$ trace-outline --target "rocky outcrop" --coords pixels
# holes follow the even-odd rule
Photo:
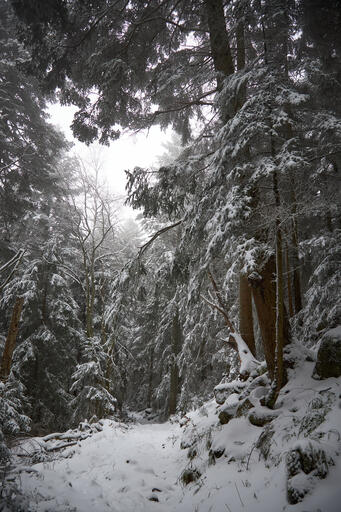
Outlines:
[[[325,333],[322,339],[317,355],[317,359],[313,374],[313,377],[319,379],[323,379],[331,377],[341,377],[341,326],[330,330]]]

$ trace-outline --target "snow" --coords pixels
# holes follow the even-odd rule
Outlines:
[[[336,339],[336,340],[341,339],[341,325],[340,325],[336,327],[327,331],[328,336],[331,338]]]
[[[34,466],[38,473],[21,475],[22,489],[37,500],[36,510],[40,512],[63,512],[74,510],[81,512],[150,511],[155,504],[160,512],[170,510],[168,504],[177,485],[181,460],[185,458],[185,453],[179,449],[179,425],[163,424],[140,424],[129,427],[106,419],[103,426],[103,431],[81,442],[76,448],[72,447],[69,451],[72,457],[48,463],[41,463]],[[158,497],[159,503],[150,501],[151,497]]]
[[[331,378],[320,382],[311,378],[314,362],[306,361],[291,372],[290,382],[281,391],[275,410],[271,411],[258,404],[249,412],[256,412],[258,416],[272,414],[269,458],[265,460],[258,442],[266,428],[255,426],[249,422],[247,410],[244,416],[232,418],[226,425],[219,425],[218,414],[219,408],[214,398],[198,409],[187,413],[179,422],[177,416],[164,423],[153,423],[139,413],[132,414],[133,423],[124,424],[111,420],[100,420],[101,429],[85,439],[79,439],[75,445],[53,453],[54,460],[29,466],[22,459],[15,471],[22,492],[29,496],[34,512],[150,512],[155,511],[170,512],[339,512],[341,499],[341,463],[339,455],[341,448],[340,435],[341,411],[339,403],[341,379]],[[304,496],[303,501],[294,505],[287,503],[287,455],[297,450],[307,453],[312,450],[316,453],[322,448],[326,455],[329,467],[328,475],[322,480],[317,477],[315,470],[307,474],[299,468],[291,476],[291,485]],[[73,436],[70,431],[22,442],[22,453],[42,444],[53,442],[53,436],[60,442],[66,436]],[[180,477],[186,469],[196,472],[197,479],[186,486]],[[262,394],[258,376],[249,396],[257,403]],[[234,393],[227,397],[227,405],[237,400],[238,394]],[[216,387],[222,390],[230,387],[227,383]],[[320,423],[319,413],[323,408],[325,412]],[[311,424],[315,425],[313,431],[309,430]]]
[[[231,335],[235,340],[237,344],[239,356],[241,360],[241,363],[239,371],[241,375],[249,374],[258,367],[260,363],[254,358],[247,345],[242,338],[238,333],[231,333]]]

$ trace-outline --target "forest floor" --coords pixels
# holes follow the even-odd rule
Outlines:
[[[172,510],[171,504],[178,500],[182,488],[178,485],[179,469],[184,463],[185,453],[179,449],[179,425],[163,424],[135,424],[130,426],[106,420],[102,431],[81,442],[81,446],[69,448],[70,458],[41,463],[34,466],[37,472],[31,473],[22,473],[21,478],[22,491],[31,496],[31,501],[39,511],[64,512],[69,511],[90,512],[124,512],[157,510],[161,511]]]
[[[310,357],[305,359],[299,356],[299,365],[290,371],[290,379],[281,391],[271,422],[262,427],[253,423],[247,411],[222,425],[218,421],[219,408],[214,398],[184,417],[174,417],[163,423],[156,423],[148,413],[131,413],[129,422],[124,423],[108,419],[89,424],[84,421],[77,430],[22,440],[12,449],[13,469],[9,477],[30,504],[28,510],[35,512],[282,512],[341,512],[341,377],[316,380],[312,377],[314,364]],[[247,400],[254,401],[251,410],[261,418],[270,411],[260,405],[259,398],[265,387],[253,387],[245,401],[240,402],[241,395],[230,394],[224,404],[231,402],[247,404]],[[19,512],[16,508],[2,508],[0,502],[0,510]]]
[[[266,467],[253,450],[246,466],[238,461],[238,450],[249,451],[259,430],[255,427],[246,426],[241,418],[232,422],[233,429],[229,431],[231,452],[236,456],[236,462],[227,463],[224,457],[217,459],[215,464],[209,464],[204,453],[200,454],[202,477],[186,486],[180,477],[184,469],[193,467],[186,450],[180,448],[186,437],[186,427],[181,427],[178,422],[124,424],[109,420],[102,422],[103,430],[63,451],[63,457],[52,461],[39,463],[31,467],[32,473],[24,469],[20,474],[20,488],[29,499],[32,509],[39,512],[242,512],[339,512],[341,500],[340,478],[341,472],[340,463],[300,504],[288,505],[286,498],[286,480],[285,469],[281,466],[275,470]],[[214,413],[216,406],[213,400],[189,415],[192,428],[199,435],[218,419]],[[40,439],[25,441],[25,450]]]

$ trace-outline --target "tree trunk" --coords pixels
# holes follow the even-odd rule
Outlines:
[[[299,247],[298,235],[297,214],[297,200],[295,190],[295,180],[294,175],[290,172],[290,189],[291,211],[291,248],[293,275],[293,309],[295,315],[302,309],[301,282],[300,276]],[[291,127],[289,125],[288,130],[288,138],[292,138],[293,136]]]
[[[48,324],[48,319],[47,304],[48,284],[47,279],[45,279],[44,284],[42,298],[41,311],[42,317],[42,321],[45,326]]]
[[[280,226],[280,219],[277,215],[276,220],[276,346],[275,369],[275,387],[276,393],[275,402],[284,381],[283,349],[284,345],[284,297],[283,274],[283,261],[282,238],[282,232]],[[276,205],[279,210],[280,204],[280,197],[279,192],[277,171],[275,171],[273,175],[273,185]]]
[[[223,83],[223,79],[227,76],[231,75],[234,71],[234,67],[229,43],[225,20],[223,4],[222,0],[205,0],[204,2],[207,18],[209,32],[211,53],[214,65],[214,68],[217,74],[217,86],[218,90],[221,90]]]
[[[4,353],[3,353],[0,371],[0,380],[6,380],[10,373],[12,361],[12,357],[14,350],[19,327],[19,325],[24,299],[23,297],[17,297],[13,310],[8,333],[5,344]]]
[[[179,371],[177,361],[177,357],[180,351],[181,347],[181,330],[178,311],[177,310],[173,318],[172,327],[172,357],[170,377],[170,383],[169,406],[169,415],[175,414],[176,412],[178,389],[179,391]]]
[[[288,245],[286,242],[286,264],[287,284],[288,301],[289,313],[289,318],[293,317],[294,313],[293,300],[292,292],[291,275],[291,268],[290,264],[289,251]]]
[[[295,218],[293,218],[292,223],[292,240],[293,262],[293,279],[294,301],[294,310],[296,315],[302,308],[302,304],[301,287],[299,254],[298,234],[297,225]]]
[[[252,297],[251,288],[248,281],[247,276],[240,274],[239,279],[239,328],[240,334],[243,339],[246,343],[252,354],[254,357],[256,354],[254,334],[253,324],[252,303]]]
[[[153,380],[154,360],[154,348],[153,345],[150,349],[149,371],[148,382],[147,406],[149,408],[150,408],[152,404],[153,384]]]
[[[239,22],[237,26],[236,32],[237,52],[237,69],[238,71],[242,70],[245,66],[245,45],[244,26],[243,22]],[[237,92],[236,99],[236,112],[242,107],[245,102],[246,98],[246,83],[244,82],[239,88]]]
[[[276,291],[274,281],[276,270],[275,256],[271,256],[257,275],[250,275],[249,280],[252,289],[252,293],[257,313],[259,325],[262,337],[264,353],[270,377],[272,380],[274,376],[275,344],[276,334]]]
[[[255,279],[253,293],[263,339],[264,351],[269,373],[272,381],[274,393],[266,401],[274,404],[284,381],[283,352],[283,346],[289,342],[289,326],[284,304],[282,239],[280,209],[280,196],[277,169],[273,174],[273,180],[272,187],[276,204],[275,223],[275,241],[276,257],[271,256],[263,268],[259,279]],[[274,3],[269,0],[265,4],[265,16],[261,21],[264,49],[264,63],[273,74],[279,76],[282,80],[287,78],[287,55],[288,21],[286,0],[280,0]],[[269,111],[268,127],[269,131],[269,149],[274,162],[276,160],[277,150],[277,140],[274,135],[273,119],[273,104],[271,100],[266,104]]]
[[[274,377],[271,389],[269,394],[264,400],[264,404],[273,409],[279,394],[279,393],[285,382],[286,377],[285,373],[283,357],[283,350],[285,342],[285,334],[284,330],[285,322],[284,294],[283,273],[283,260],[282,237],[282,232],[280,226],[280,218],[277,212],[276,219],[276,230],[275,234],[276,246],[276,338],[275,361]],[[273,177],[273,188],[277,210],[279,210],[280,204],[280,196],[279,192],[277,171],[275,170]]]

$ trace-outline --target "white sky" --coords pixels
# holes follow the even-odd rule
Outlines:
[[[159,156],[164,152],[162,144],[170,139],[170,131],[164,133],[157,127],[152,127],[149,131],[145,131],[130,135],[126,134],[121,136],[118,140],[111,143],[109,147],[100,145],[95,143],[89,147],[75,139],[70,128],[73,118],[73,113],[77,110],[76,107],[66,107],[56,103],[50,106],[48,111],[50,115],[50,122],[59,127],[64,133],[67,139],[75,144],[73,150],[77,155],[86,160],[89,150],[94,147],[99,150],[103,164],[103,176],[106,180],[110,189],[116,194],[125,195],[125,169],[132,169],[136,166],[144,167],[148,167],[154,164]]]

